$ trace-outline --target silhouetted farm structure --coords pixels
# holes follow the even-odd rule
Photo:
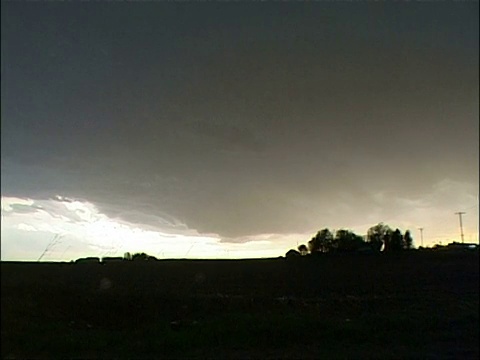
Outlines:
[[[205,358],[412,358],[478,358],[479,255],[477,251],[413,251],[385,253],[338,253],[252,260],[157,260],[145,254],[114,259],[89,258],[73,263],[1,263],[2,289],[2,357],[29,358],[175,358],[185,356]]]

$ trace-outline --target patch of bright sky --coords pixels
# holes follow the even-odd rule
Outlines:
[[[282,235],[273,240],[271,235],[256,236],[257,242],[247,237],[236,243],[222,242],[219,236],[162,233],[161,228],[157,231],[143,229],[135,225],[109,218],[103,214],[91,203],[58,196],[54,199],[40,200],[2,197],[2,260],[18,260],[33,261],[38,260],[47,248],[42,260],[53,261],[66,261],[87,256],[121,256],[126,252],[145,252],[158,258],[232,258],[275,257],[283,255],[290,248],[295,245],[294,235]]]

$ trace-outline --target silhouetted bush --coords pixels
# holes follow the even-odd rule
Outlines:
[[[293,249],[292,249],[288,251],[285,256],[287,259],[290,258],[296,258],[301,256],[300,252]]]
[[[152,261],[157,260],[155,257],[142,252],[143,253],[137,253],[133,254],[131,258],[132,258],[133,261]]]

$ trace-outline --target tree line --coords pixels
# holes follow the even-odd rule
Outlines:
[[[326,253],[339,253],[364,252],[377,252],[381,251],[388,252],[397,252],[405,250],[409,250],[413,248],[413,239],[409,230],[404,233],[398,228],[394,230],[389,226],[383,223],[380,223],[368,229],[366,237],[361,236],[356,234],[352,231],[344,229],[337,230],[335,234],[327,228],[322,229],[305,244],[299,245],[297,250],[291,250],[287,252],[287,256]]]

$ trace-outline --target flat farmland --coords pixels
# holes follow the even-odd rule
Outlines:
[[[479,359],[479,251],[458,253],[412,251],[398,254],[348,255],[250,260],[170,260],[135,262],[125,261],[101,264],[1,262],[1,350],[2,358],[126,358],[343,358],[379,358]]]

